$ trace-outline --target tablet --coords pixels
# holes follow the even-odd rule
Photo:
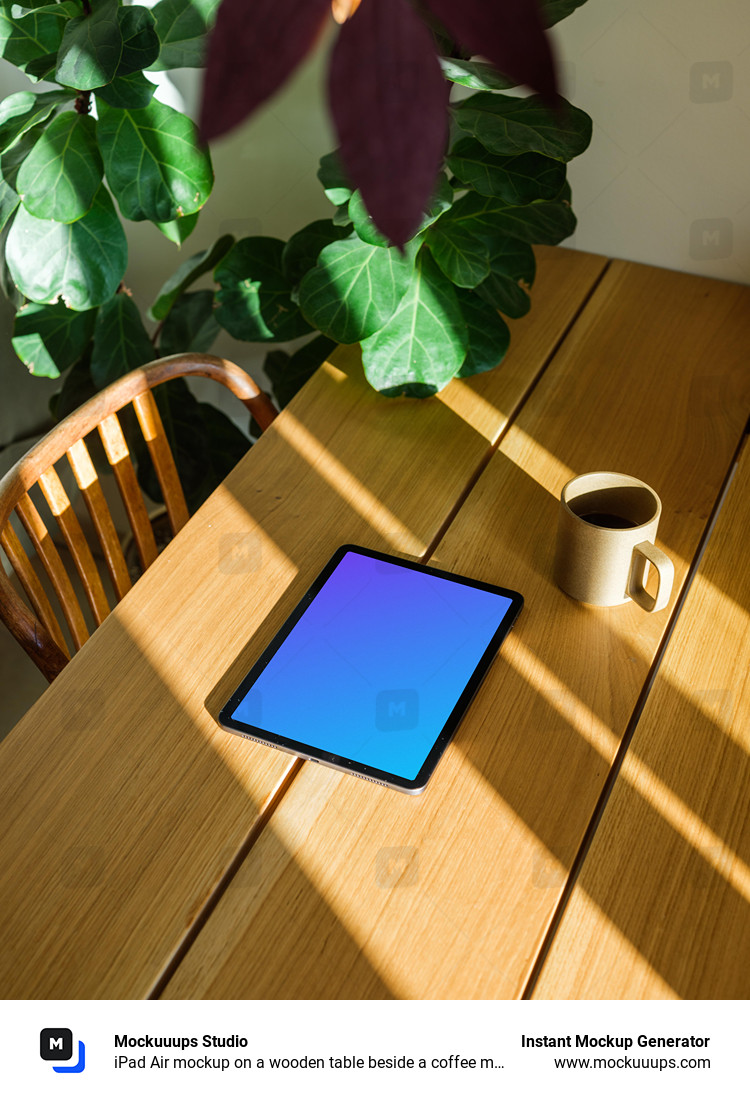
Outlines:
[[[219,724],[228,731],[407,793],[421,793],[488,668],[524,603],[516,592],[353,545],[340,546],[266,650],[221,710]]]

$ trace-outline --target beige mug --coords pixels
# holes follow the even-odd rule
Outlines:
[[[585,603],[601,606],[616,606],[633,600],[648,612],[659,611],[667,605],[674,580],[674,564],[654,543],[661,511],[661,500],[647,484],[629,475],[600,471],[580,475],[567,482],[561,494],[554,572],[555,582],[570,596]],[[656,570],[658,583],[655,596],[650,595],[644,587],[650,564]]]

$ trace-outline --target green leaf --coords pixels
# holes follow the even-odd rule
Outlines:
[[[492,236],[488,240],[491,256],[491,268],[497,274],[503,274],[523,282],[530,288],[533,284],[536,272],[536,259],[531,245],[515,238],[500,236]]]
[[[453,107],[455,119],[460,129],[474,137],[492,153],[507,156],[530,152],[535,152],[564,162],[585,151],[591,139],[592,123],[588,115],[561,98],[559,110],[555,111],[544,105],[539,95],[520,98],[481,91]]]
[[[7,184],[15,190],[19,171],[23,163],[38,141],[44,135],[45,123],[30,128],[11,144],[0,156],[0,173]]]
[[[545,27],[550,27],[569,15],[587,1],[585,0],[540,0],[541,12]]]
[[[325,360],[336,346],[336,342],[323,335],[319,335],[299,349],[292,355],[280,350],[274,350],[267,355],[262,369],[270,382],[273,396],[280,409],[284,408]]]
[[[155,356],[154,348],[145,329],[137,306],[128,294],[118,293],[103,304],[97,314],[94,327],[93,348],[91,362],[91,376],[97,388],[102,389],[131,370],[152,360]]]
[[[116,72],[118,78],[138,73],[147,68],[157,59],[160,49],[160,42],[156,29],[154,16],[150,10],[140,5],[119,8],[118,18],[122,40],[122,53]]]
[[[514,279],[504,274],[492,271],[488,277],[476,288],[476,293],[495,309],[512,318],[518,318],[525,315],[529,311],[531,303],[528,295],[522,286]]]
[[[185,67],[202,67],[205,60],[205,39],[207,32],[213,24],[220,0],[160,0],[152,10],[156,21],[156,29],[162,47],[157,61],[151,66],[153,71]]]
[[[209,290],[185,293],[179,298],[170,311],[161,331],[159,340],[160,354],[167,355],[188,352],[207,352],[220,332],[220,326],[215,316],[214,305],[214,292]]]
[[[4,3],[0,9],[0,56],[23,71],[27,71],[29,65],[51,55],[56,55],[63,39],[63,34],[70,16],[69,4],[51,4],[23,14],[14,15],[25,11],[21,6]]]
[[[27,335],[16,337],[11,342],[15,352],[20,360],[24,363],[31,374],[38,377],[57,378],[60,373],[54,361],[48,352],[41,337],[38,333],[32,333]]]
[[[319,220],[310,224],[293,235],[285,245],[282,255],[282,268],[290,284],[294,286],[299,283],[306,273],[314,267],[321,250],[335,241],[343,239],[350,235],[350,230],[346,227],[335,226],[332,220]]]
[[[54,303],[59,297],[74,310],[84,310],[100,305],[114,294],[124,274],[127,263],[127,245],[123,229],[108,192],[101,186],[90,211],[78,221],[68,224],[36,218],[22,207],[15,216],[6,243],[6,258],[15,284],[27,298],[40,303]]]
[[[416,259],[414,275],[394,314],[382,329],[361,343],[365,375],[373,387],[389,396],[405,395],[423,397],[442,389],[459,369],[465,358],[468,341],[466,325],[454,290],[439,270],[426,249],[422,249]]]
[[[451,57],[440,57],[440,63],[444,74],[449,81],[472,89],[490,91],[503,90],[515,86],[515,81],[508,79],[497,71],[493,66],[486,62],[477,62]]]
[[[59,422],[80,406],[97,392],[90,375],[88,356],[84,356],[80,361],[73,365],[63,379],[61,390],[50,399],[49,406],[52,416]]]
[[[83,355],[92,337],[96,310],[77,312],[59,303],[48,305],[28,303],[15,315],[12,342],[15,352],[33,375],[55,378],[77,362]]]
[[[0,232],[3,229],[16,209],[20,201],[18,194],[6,183],[4,179],[0,179]]]
[[[67,110],[49,124],[21,166],[17,180],[17,189],[25,208],[37,218],[69,223],[81,218],[89,210],[102,179],[103,166],[96,139],[96,124],[92,118]]]
[[[123,50],[123,41],[118,16],[120,8],[117,0],[95,0],[91,12],[74,18],[66,25],[59,51],[55,78],[59,83],[80,90],[93,90],[109,82],[114,76],[120,62]]]
[[[508,349],[510,341],[510,331],[506,323],[493,308],[473,292],[459,288],[455,292],[466,325],[468,336],[468,345],[466,355],[457,376],[466,377],[492,369],[502,361]]]
[[[360,191],[356,190],[351,196],[348,206],[348,213],[357,234],[366,243],[382,247],[389,247],[388,239],[376,228],[368,212]],[[445,175],[441,173],[437,182],[435,193],[412,240],[418,237],[450,207],[453,201],[454,192]]]
[[[97,134],[108,181],[124,216],[135,221],[147,219],[157,223],[169,222],[199,210],[209,197],[213,183],[213,173],[209,153],[198,146],[196,127],[188,117],[153,98],[147,107],[135,110],[126,109],[118,110],[97,99],[99,118]]]
[[[445,275],[455,284],[461,287],[475,287],[490,274],[489,250],[485,242],[462,226],[460,222],[447,222],[443,219],[432,228],[427,240],[435,260]]]
[[[154,223],[161,233],[179,247],[191,235],[197,224],[199,213],[195,212],[194,214],[182,217],[168,222],[162,223],[158,222]]]
[[[5,297],[16,310],[20,309],[26,302],[25,296],[19,291],[14,282],[8,266],[4,248],[0,248],[0,286]]]
[[[196,254],[184,261],[161,288],[155,301],[148,312],[148,316],[153,320],[165,319],[176,301],[185,290],[203,274],[213,269],[227,254],[235,243],[234,236],[226,235],[218,239],[211,247]]]
[[[335,151],[323,156],[320,160],[317,176],[324,188],[324,193],[331,203],[338,207],[348,203],[354,191],[354,187],[350,182],[341,164],[338,153]]]
[[[110,107],[121,108],[140,109],[148,106],[155,91],[155,86],[141,73],[137,72],[126,76],[116,76],[111,83],[97,90],[97,99],[104,100]]]
[[[293,301],[291,295],[292,287],[282,268],[283,241],[265,237],[250,237],[239,240],[215,269],[214,276],[220,286],[216,296],[219,306],[216,313],[217,321],[236,339],[252,341],[289,340],[309,332],[311,328]]]
[[[394,248],[384,248],[367,244],[355,236],[327,246],[319,255],[317,265],[304,276],[299,288],[299,303],[303,314],[312,325],[326,335],[340,343],[354,343],[375,333],[389,320],[406,290],[413,270],[415,249],[408,246],[404,255]]]
[[[333,224],[339,228],[351,227],[351,219],[348,213],[348,200],[346,203],[336,208],[332,218]]]
[[[511,236],[530,243],[557,244],[575,231],[576,219],[569,205],[562,201],[547,202],[541,201],[518,206],[503,204],[501,200],[487,198],[470,191],[455,203],[452,209],[445,216],[448,225],[459,224],[465,229],[489,240],[495,240],[503,236]]]
[[[61,102],[71,98],[70,92],[58,92],[36,93],[29,91],[21,91],[8,96],[0,104],[0,150],[5,150],[30,129],[46,121]]]
[[[530,153],[509,157],[500,157],[489,154],[481,143],[471,138],[463,138],[456,144],[447,159],[448,166],[458,179],[481,194],[490,197],[498,197],[513,205],[526,203],[538,199],[553,199],[558,196],[565,180],[566,170],[562,162],[534,153]]]

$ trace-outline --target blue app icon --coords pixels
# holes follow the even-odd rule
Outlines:
[[[69,1062],[73,1059],[73,1032],[67,1028],[45,1028],[40,1031],[40,1056],[44,1061]],[[81,1073],[85,1068],[85,1047],[83,1042],[79,1040],[77,1051],[78,1059],[76,1063],[71,1065],[53,1065],[53,1070],[58,1073]]]

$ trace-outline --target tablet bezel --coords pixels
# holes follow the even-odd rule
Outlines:
[[[344,544],[337,549],[269,644],[221,709],[218,724],[226,731],[289,753],[409,794],[421,794],[425,787],[502,643],[514,624],[523,606],[523,597],[518,592],[355,544]],[[233,712],[258,678],[344,557],[350,552],[509,598],[511,603],[503,619],[474,669],[448,718],[429,751],[417,776],[411,780],[370,766],[240,721],[232,717]]]

